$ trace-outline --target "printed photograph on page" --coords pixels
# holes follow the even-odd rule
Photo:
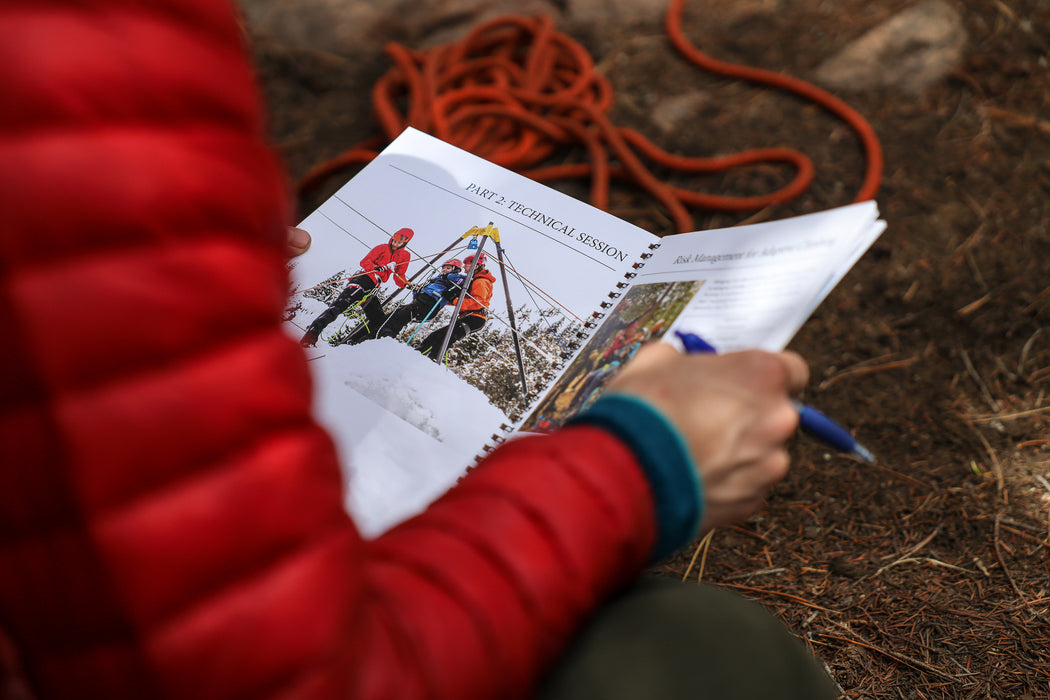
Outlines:
[[[682,281],[677,282],[634,285],[609,313],[579,354],[518,429],[524,432],[546,432],[560,426],[573,415],[589,407],[600,395],[606,384],[645,342],[661,339],[703,285],[704,281]]]

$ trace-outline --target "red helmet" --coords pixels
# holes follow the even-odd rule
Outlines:
[[[458,270],[462,270],[463,264],[459,259],[453,258],[442,263],[442,267],[447,266],[452,266]]]
[[[393,244],[399,243],[406,244],[411,240],[414,235],[413,229],[408,228],[402,228],[391,236],[390,241]]]
[[[478,258],[477,267],[484,267],[486,259],[485,253],[481,252],[476,256]],[[466,257],[463,261],[465,265],[469,267],[475,258],[475,254],[471,254]]]

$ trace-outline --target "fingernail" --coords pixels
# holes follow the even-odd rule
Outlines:
[[[298,227],[290,226],[288,229],[288,247],[294,253],[302,253],[310,246],[311,240],[310,234],[306,231]]]

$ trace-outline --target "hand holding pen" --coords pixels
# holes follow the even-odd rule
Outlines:
[[[818,439],[839,451],[867,463],[875,463],[874,455],[862,445],[844,428],[813,407],[794,401],[792,402],[799,414],[799,428],[804,432]],[[716,349],[697,335],[680,331],[675,331],[687,353],[717,353]]]
[[[757,350],[723,355],[689,356],[668,343],[646,343],[621,369],[606,386],[603,395],[635,397],[655,409],[678,433],[701,482],[704,505],[703,530],[744,520],[763,506],[768,490],[788,474],[791,459],[786,445],[798,430],[798,414],[788,398],[805,387],[810,376],[804,358],[791,352],[771,353]]]

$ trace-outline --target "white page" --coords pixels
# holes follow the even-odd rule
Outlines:
[[[679,280],[693,280],[703,285],[669,330],[681,328],[701,335],[721,352],[758,348],[773,351],[783,349],[812,312],[884,230],[886,224],[878,219],[877,205],[871,201],[767,223],[667,237],[635,281],[636,285],[666,283]]]
[[[494,224],[505,252],[507,285],[502,278],[494,240],[485,238],[483,247],[496,280],[487,328],[510,336],[507,291],[518,320],[561,322],[563,327],[584,322],[657,237],[606,213],[410,128],[334,195],[299,224],[314,237],[310,250],[292,262],[294,316],[285,327],[295,338],[328,305],[303,293],[336,273],[353,274],[366,253],[402,227],[412,228],[410,278],[449,245],[456,245],[437,262],[452,256],[462,259],[471,252],[460,237],[471,228]],[[506,398],[496,401],[471,384],[476,367],[450,371],[391,339],[368,340],[357,346],[326,343],[345,321],[341,316],[325,330],[316,348],[307,349],[316,389],[316,415],[335,437],[351,487],[348,508],[365,534],[375,534],[418,511],[453,484],[507,419]],[[551,380],[541,378],[560,349],[542,329],[519,328],[529,386],[541,388]],[[508,358],[490,349],[477,359],[479,364]],[[518,369],[507,371],[511,385],[518,381]],[[396,289],[392,280],[382,286],[391,292]]]
[[[524,432],[546,432],[596,401],[604,385],[644,342],[662,339],[672,342],[676,328],[698,334],[722,352],[756,348],[781,350],[824,298],[885,228],[872,201],[813,214],[759,224],[663,237],[659,248],[632,280],[632,284],[557,379],[550,391],[531,406],[529,414],[515,427]]]

